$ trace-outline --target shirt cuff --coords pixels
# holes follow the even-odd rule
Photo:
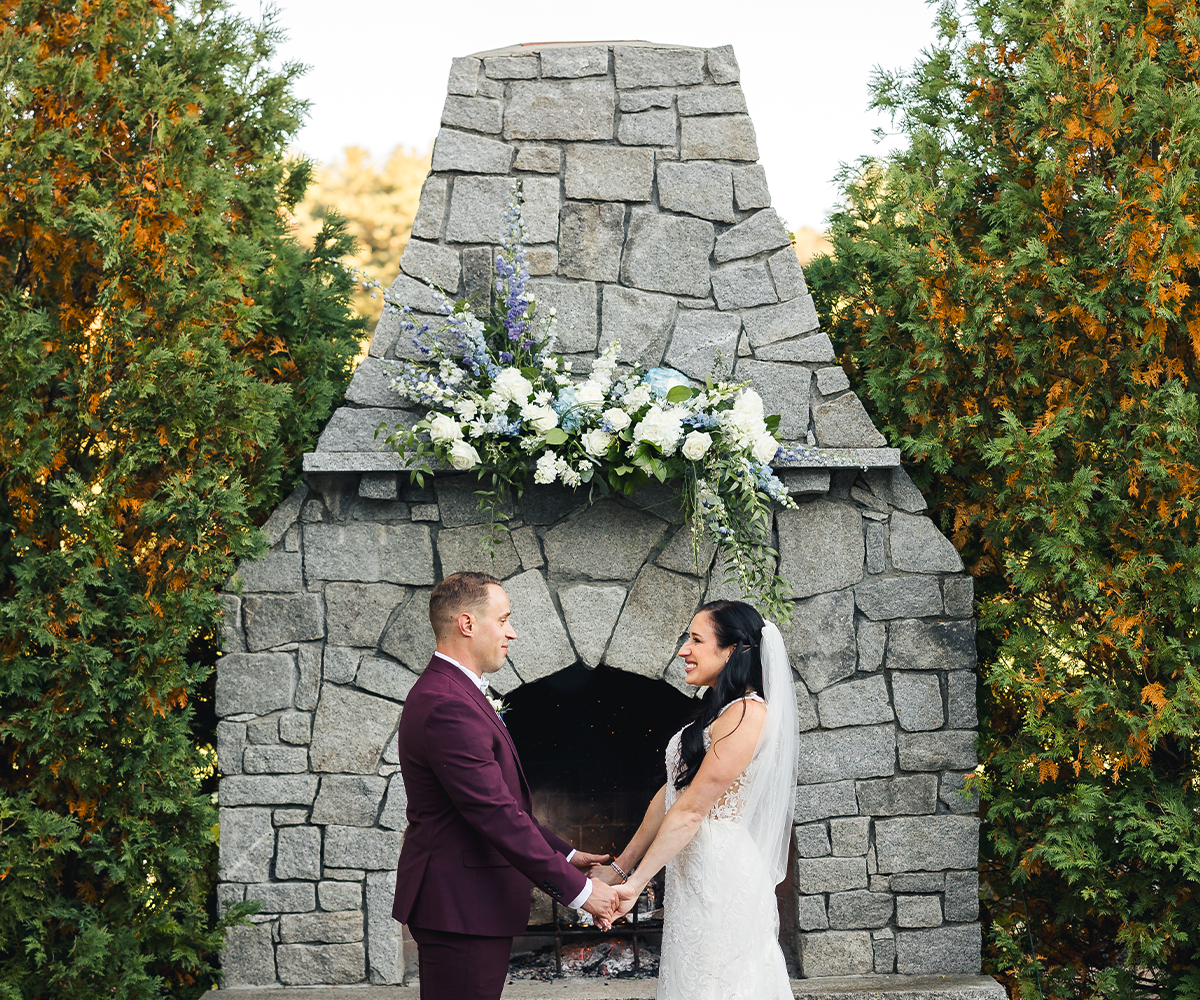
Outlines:
[[[577,849],[571,849],[569,853],[566,856],[565,860],[570,863],[572,859],[575,855],[577,853]]]
[[[581,893],[573,900],[567,904],[570,908],[577,909],[581,907],[589,899],[592,892],[592,881],[589,877],[585,882],[585,886]]]

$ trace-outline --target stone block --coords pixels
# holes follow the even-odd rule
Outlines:
[[[317,779],[314,774],[277,776],[263,775],[236,775],[223,778],[219,787],[219,800],[222,807],[253,805],[311,805],[316,793]]]
[[[921,928],[936,927],[942,925],[941,897],[934,895],[923,896],[911,895],[896,896],[896,925],[903,928]]]
[[[501,101],[480,97],[468,97],[457,95],[447,95],[441,118],[441,124],[489,134],[500,134],[503,120],[503,105]]]
[[[973,614],[973,579],[968,576],[947,578],[942,581],[945,609],[947,616],[954,618],[970,618]]]
[[[880,893],[860,889],[834,893],[829,897],[828,916],[830,928],[839,929],[882,928],[890,921],[893,910],[893,896],[889,893]]]
[[[725,45],[708,49],[706,53],[706,61],[710,75],[717,84],[736,83],[740,78],[740,70],[732,46]]]
[[[596,580],[629,580],[634,578],[650,553],[662,540],[667,526],[655,516],[627,508],[613,501],[601,501],[588,508],[582,516],[554,527],[542,539],[550,573],[561,576],[573,576]]]
[[[943,536],[933,521],[924,516],[897,512],[891,516],[890,546],[893,564],[900,571],[923,573],[963,572],[962,560],[950,541]]]
[[[978,726],[978,718],[976,698],[976,674],[972,671],[952,671],[947,675],[948,689],[948,725],[955,729],[970,729]]]
[[[677,99],[680,116],[710,115],[715,114],[745,114],[747,110],[745,98],[740,86],[703,87],[680,92]]]
[[[865,857],[832,857],[804,858],[796,857],[795,862],[795,886],[798,894],[812,894],[838,892],[853,889],[866,889],[868,882]]]
[[[740,332],[741,322],[739,316],[722,314],[709,310],[684,310],[678,314],[673,335],[665,357],[666,364],[683,372],[692,378],[701,381],[710,374],[717,380],[729,379],[736,355],[737,338]]]
[[[818,727],[819,722],[813,698],[802,680],[795,680],[794,685],[797,706],[798,728],[799,732],[805,732]]]
[[[478,479],[473,475],[435,476],[434,485],[443,528],[454,528],[466,525],[489,523],[491,516],[488,511],[480,508],[479,499],[475,492],[479,487]],[[505,503],[497,508],[498,519],[511,518],[514,512],[513,504]]]
[[[723,310],[741,309],[776,302],[776,292],[765,262],[745,266],[729,267],[712,272],[712,288],[718,307]]]
[[[651,677],[661,677],[679,649],[678,636],[687,625],[699,604],[700,595],[695,579],[647,565],[640,572],[626,600],[605,656],[605,662],[612,667]]]
[[[276,746],[251,746],[246,748],[243,755],[243,772],[250,774],[296,774],[306,772],[308,768],[308,754],[304,747],[274,745]]]
[[[509,535],[517,553],[522,568],[526,570],[540,568],[544,563],[540,542],[535,530],[531,527],[523,527],[511,531]]]
[[[733,222],[737,219],[733,209],[733,181],[732,170],[728,165],[706,162],[683,163],[661,162],[656,167],[660,206],[668,210],[726,222]]]
[[[698,539],[694,534],[690,522],[678,530],[656,560],[657,566],[679,573],[701,576],[711,567],[716,550],[715,546],[705,529],[701,528]]]
[[[890,624],[886,667],[896,670],[974,670],[977,660],[975,641],[975,623],[971,621],[951,621],[923,622],[907,619]]]
[[[822,932],[798,934],[800,960],[802,972],[805,978],[836,976],[860,975],[869,973],[873,970],[874,958],[870,933],[865,930],[831,930]]]
[[[246,901],[259,901],[262,905],[260,910],[263,914],[307,912],[315,910],[315,888],[313,882],[292,881],[288,882],[266,882],[246,885]]]
[[[387,779],[374,775],[324,775],[322,779],[319,793],[313,807],[310,822],[314,824],[367,827],[374,826],[382,798],[388,783]]]
[[[362,660],[354,682],[357,687],[370,692],[395,701],[402,702],[406,699],[417,679],[417,675],[389,659],[373,656],[366,656]]]
[[[250,596],[243,598],[243,611],[247,647],[253,652],[288,643],[324,638],[324,617],[321,597],[315,594],[297,594],[288,596]]]
[[[877,817],[905,815],[933,814],[936,810],[938,778],[930,773],[879,779],[861,780],[856,783],[859,811],[864,814]]]
[[[654,154],[652,150],[590,145],[572,145],[567,147],[565,185],[566,197],[570,199],[587,199],[626,202],[644,202],[650,200],[654,177]]]
[[[897,718],[902,728],[911,732],[939,729],[945,722],[940,683],[938,674],[897,672],[892,675],[892,686]]]
[[[797,927],[802,931],[824,930],[829,926],[824,895],[814,895],[806,896],[797,896]]]
[[[271,926],[267,924],[235,926],[228,929],[221,954],[222,988],[233,988],[249,986],[273,986],[276,982],[275,957]]]
[[[311,725],[312,717],[309,712],[287,712],[279,718],[279,727],[280,737],[284,742],[300,746],[307,745],[311,737]]]
[[[736,207],[741,211],[745,211],[770,207],[771,201],[764,168],[758,164],[733,167],[732,174]]]
[[[800,784],[797,789],[795,816],[796,823],[805,823],[831,817],[856,815],[859,811],[855,796],[855,783],[852,779],[819,784]]]
[[[444,177],[430,176],[424,183],[417,212],[412,225],[412,236],[424,239],[436,240],[440,238],[444,219],[448,182]]]
[[[977,814],[979,806],[979,795],[977,790],[972,790],[964,795],[965,782],[970,773],[945,772],[941,774],[938,797],[952,813],[967,814]]]
[[[503,224],[502,214],[512,198],[513,182],[510,177],[462,176],[455,180],[446,229],[446,241],[457,243],[499,243]],[[552,177],[527,177],[522,180],[522,190],[524,197],[523,212],[528,242],[532,244],[554,242],[557,236],[559,203],[559,181]]]
[[[571,45],[546,48],[541,50],[541,72],[543,78],[576,78],[592,76],[603,76],[607,74],[609,60],[608,47],[604,45]]]
[[[462,250],[463,281],[464,295],[468,297],[474,296],[475,310],[480,313],[486,313],[494,294],[493,289],[494,275],[493,247],[467,247]]]
[[[892,506],[909,513],[918,513],[927,508],[923,497],[903,467],[867,469],[864,475],[873,492],[884,499]]]
[[[279,808],[272,811],[272,821],[276,827],[303,825],[307,823],[310,810],[306,808]]]
[[[440,516],[439,509],[437,504],[413,504],[411,508],[412,521],[440,521]]]
[[[384,408],[402,404],[401,398],[390,386],[393,374],[381,359],[370,357],[364,360],[355,371],[347,390],[346,401],[362,406],[373,408]],[[394,485],[395,473],[385,473],[381,475],[391,479]],[[396,499],[395,494],[382,499]]]
[[[505,587],[511,603],[512,613],[511,621],[518,636],[509,648],[509,658],[520,676],[527,682],[545,677],[575,662],[576,656],[555,606],[544,577],[539,570],[528,570],[510,579]]]
[[[337,684],[346,684],[352,681],[364,654],[368,651],[364,649],[356,649],[330,645],[325,648],[324,654],[323,677],[325,681]]]
[[[385,829],[398,831],[403,833],[407,826],[407,797],[401,774],[396,772],[388,780],[388,788],[379,817],[378,824]],[[496,675],[492,674],[490,678]]]
[[[442,529],[437,536],[436,546],[443,579],[454,573],[464,571],[486,572],[501,580],[520,570],[520,560],[509,534],[502,529],[493,533],[487,525]]]
[[[390,616],[397,606],[401,604],[408,593],[407,588],[386,584],[367,584],[334,583],[327,585],[325,592],[327,613],[328,641],[342,646],[375,647]],[[341,679],[340,671],[335,667],[335,675],[327,679],[336,680]]]
[[[399,524],[351,523],[308,525],[305,531],[305,558],[306,572],[310,580],[348,581],[369,583],[386,582],[398,584],[431,585],[434,581],[433,551],[429,528],[419,524]]]
[[[361,885],[353,882],[325,881],[318,883],[317,890],[318,901],[322,910],[333,912],[361,909],[363,892]]]
[[[717,238],[714,251],[715,260],[719,263],[750,257],[761,252],[790,246],[790,239],[775,209],[768,208],[757,212],[749,218],[726,231]]]
[[[673,93],[669,91],[657,90],[638,91],[619,94],[619,107],[622,112],[634,113],[653,108],[672,108],[674,101]]]
[[[864,857],[868,854],[870,826],[871,819],[867,815],[847,818],[830,819],[830,837],[833,856],[840,857]]]
[[[497,696],[503,697],[520,687],[523,682],[511,665],[508,661],[498,670],[488,675],[488,682],[490,690]]]
[[[622,90],[643,87],[671,87],[703,83],[705,50],[679,47],[658,48],[647,45],[628,45],[616,44],[614,48],[616,86]]]
[[[526,145],[519,149],[513,166],[515,170],[541,173],[558,174],[562,166],[563,152],[560,147],[554,146]]]
[[[534,246],[526,248],[526,265],[531,275],[548,275],[557,273],[559,264],[558,252],[557,247],[551,245],[547,246]]]
[[[854,589],[856,605],[869,619],[876,620],[938,615],[941,608],[941,594],[935,580],[928,578],[909,578],[873,578],[858,584]],[[888,657],[888,667],[892,666],[890,647]]]
[[[385,473],[364,473],[359,479],[358,495],[363,499],[392,501],[399,500],[399,491],[395,473],[383,472]],[[372,366],[376,363],[372,360]]]
[[[981,929],[978,923],[960,926],[947,926],[926,930],[899,931],[896,935],[896,972],[902,975],[931,975],[962,974],[975,975],[979,973],[981,962]]]
[[[681,143],[681,160],[703,159],[721,159],[747,161],[757,160],[759,155],[753,122],[747,114],[682,118],[680,127]]]
[[[302,563],[301,554],[284,551],[268,552],[255,560],[248,560],[241,563],[232,582],[240,581],[242,593],[259,592],[292,593],[303,590]]]
[[[780,250],[769,258],[768,263],[771,274],[779,299],[785,301],[808,293],[802,269],[793,246],[789,246]],[[844,389],[849,387],[848,378]],[[827,391],[821,388],[822,393]]]
[[[327,826],[325,836],[325,864],[330,867],[370,870],[391,870],[394,874],[403,835],[397,831],[372,829],[350,826]]]
[[[311,769],[316,772],[373,773],[377,768],[384,744],[395,730],[402,707],[395,702],[351,689],[325,684],[314,720],[314,731],[310,751]]]
[[[871,677],[835,685],[821,691],[818,698],[821,725],[826,728],[869,725],[893,721],[895,717],[888,696],[887,686],[881,674]]]
[[[428,616],[428,604],[432,588],[420,588],[415,591],[396,613],[379,643],[380,649],[401,662],[410,669],[418,673],[424,670],[436,647],[436,640]]]
[[[597,301],[596,286],[591,282],[572,283],[533,278],[530,282],[530,287],[537,300],[539,308],[553,308],[556,312],[556,327],[558,334],[558,350],[566,352],[591,352],[596,350],[598,337],[597,320]]]
[[[362,911],[357,909],[351,912],[323,912],[282,916],[280,923],[280,942],[286,944],[314,942],[327,943],[344,943],[364,940]]]
[[[370,872],[366,878],[366,912],[368,977],[373,984],[400,984],[404,977],[404,965],[402,957],[401,925],[392,918],[391,912],[396,884],[394,873],[388,871]]]
[[[602,338],[606,344],[613,338],[620,338],[619,360],[626,364],[643,366],[647,368],[658,366],[662,360],[676,312],[676,300],[669,296],[649,294],[614,285],[607,285],[603,287],[601,314]]]
[[[895,967],[895,945],[894,934],[889,930],[873,933],[872,942],[874,953],[874,970],[876,974],[893,974]]]
[[[320,878],[321,864],[321,835],[319,830],[311,826],[285,826],[278,831],[275,857],[274,876],[276,880],[309,879],[314,880]]]
[[[218,877],[220,881],[247,882],[261,881],[268,878],[274,849],[275,834],[269,809],[259,807],[230,809],[223,802],[219,813],[220,831]]]
[[[559,249],[559,273],[565,276],[593,280],[616,281],[619,273],[622,246],[624,239],[624,206],[619,204],[585,204],[568,202],[562,206],[560,213]]]
[[[838,590],[854,585],[863,578],[865,548],[861,513],[853,506],[825,500],[816,500],[800,505],[799,509],[778,511],[776,517],[781,557],[779,572],[791,582],[796,595],[801,598]]]
[[[241,759],[246,743],[246,728],[244,724],[221,721],[216,725],[216,734],[217,768],[222,776],[240,774],[242,770]]]
[[[411,276],[444,290],[453,298],[459,286],[462,271],[460,255],[457,251],[432,242],[410,239],[406,244],[400,263],[402,270]]]
[[[947,869],[972,869],[977,865],[979,820],[975,817],[946,815],[878,819],[875,823],[875,842],[878,868],[881,873]]]
[[[477,93],[479,72],[482,61],[474,57],[468,56],[453,58],[449,76],[448,93],[465,96],[473,96]]]
[[[626,145],[651,146],[674,146],[677,138],[677,129],[675,111],[669,109],[654,109],[636,113],[623,113],[618,120],[618,141]]]
[[[589,667],[596,667],[602,658],[626,597],[626,591],[619,587],[600,587],[580,585],[559,591],[558,597],[572,642],[580,660]]]
[[[842,367],[832,366],[817,370],[816,375],[818,391],[823,395],[831,395],[849,389],[850,385],[849,379]]]
[[[365,952],[363,942],[332,944],[281,944],[278,948],[276,957],[279,979],[285,986],[335,985],[346,985],[361,982],[365,975]]]
[[[945,884],[945,875],[941,872],[913,872],[893,875],[889,881],[889,887],[891,891],[909,893],[934,893],[943,891]]]
[[[245,639],[241,619],[241,599],[233,594],[223,593],[218,595],[222,606],[221,616],[219,621],[218,632],[221,648],[224,653],[237,653],[246,651]]]
[[[801,495],[823,495],[829,492],[830,484],[830,473],[828,469],[777,469],[776,474],[788,489],[789,493],[794,496]]]
[[[834,448],[862,448],[887,447],[887,440],[875,428],[871,419],[856,394],[847,393],[814,408],[813,415],[814,429],[818,444],[823,447]]]
[[[883,525],[877,522],[868,520],[865,525],[865,535],[867,570],[869,574],[876,575],[885,571],[887,567],[885,537],[886,533]]]
[[[912,771],[971,770],[977,765],[976,735],[973,731],[943,730],[934,732],[900,733],[898,739],[899,757],[902,769]]]
[[[879,669],[885,658],[887,627],[884,623],[861,619],[857,623],[857,647],[858,651],[857,668],[860,672],[873,672]]]
[[[801,766],[798,779],[801,785],[832,782],[838,779],[867,777],[890,776],[895,772],[895,734],[891,725],[880,725],[800,733],[800,756]]]
[[[834,361],[832,347],[827,337],[804,336],[794,340],[799,334],[813,334],[818,330],[819,322],[810,295],[804,295],[786,302],[754,308],[743,313],[743,321],[751,347],[760,360],[800,362],[807,361]]]
[[[538,57],[533,54],[518,56],[490,56],[484,59],[484,74],[491,79],[533,79],[538,76],[539,64]]]
[[[793,839],[796,855],[802,858],[816,858],[829,856],[831,852],[830,836],[824,822],[794,826],[793,831]]]
[[[621,281],[638,288],[706,298],[710,290],[709,256],[713,245],[713,225],[703,220],[665,215],[635,209],[631,214],[629,229],[621,264]]]
[[[246,724],[246,734],[248,742],[252,744],[278,744],[278,716],[272,715],[268,717],[249,720]]]
[[[567,82],[521,81],[511,84],[509,100],[504,118],[504,135],[505,139],[560,140],[608,140],[612,138],[615,113],[615,94],[608,80],[580,80]]]
[[[289,653],[232,653],[218,659],[215,689],[215,708],[218,718],[248,712],[258,715],[264,715],[277,710],[291,707],[296,675],[294,657]]]
[[[947,872],[945,878],[944,914],[947,921],[973,921],[979,918],[979,880],[977,871]]]

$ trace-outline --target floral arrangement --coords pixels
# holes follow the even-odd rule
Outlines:
[[[537,484],[560,482],[573,489],[588,485],[589,492],[630,494],[650,481],[679,484],[684,513],[693,529],[693,551],[698,562],[703,533],[717,543],[729,582],[760,603],[765,614],[789,619],[791,587],[775,570],[777,554],[771,546],[771,504],[796,507],[769,464],[782,452],[775,434],[780,418],[764,416],[762,398],[747,384],[706,378],[704,388],[692,386],[684,374],[670,369],[620,370],[617,360],[620,341],[611,341],[583,379],[573,378],[571,362],[554,353],[556,339],[554,310],[541,311],[528,289],[519,181],[508,209],[495,267],[497,303],[484,319],[475,315],[468,300],[441,299],[445,321],[436,329],[413,322],[410,311],[385,296],[385,309],[404,313],[403,327],[421,356],[413,362],[393,362],[393,389],[427,411],[412,427],[396,426],[386,440],[408,461],[415,481],[432,472],[430,458],[462,471],[477,471],[485,487],[480,492],[496,523],[498,500],[514,492],[519,497],[530,474]]]

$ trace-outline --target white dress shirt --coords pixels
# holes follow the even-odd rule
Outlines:
[[[483,678],[440,650],[435,650],[434,655],[439,657],[456,667],[477,687],[486,698],[489,686]],[[592,891],[592,883],[590,878],[585,881],[585,886],[581,893],[567,905],[572,908],[580,908],[590,896]],[[573,848],[565,858],[569,863],[577,851]]]

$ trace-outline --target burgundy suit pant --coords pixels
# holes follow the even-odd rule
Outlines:
[[[410,925],[409,930],[418,946],[418,953],[421,1000],[499,1000],[506,980],[512,941],[512,937],[481,937],[424,929]]]

